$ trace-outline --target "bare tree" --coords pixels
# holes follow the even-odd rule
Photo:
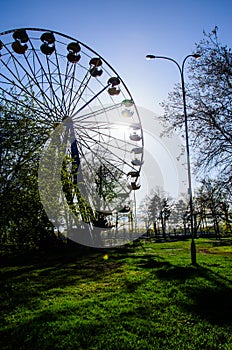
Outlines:
[[[149,211],[149,217],[152,219],[154,228],[155,235],[158,236],[158,224],[160,221],[161,225],[162,233],[164,239],[166,239],[166,227],[167,221],[169,218],[171,212],[170,205],[170,197],[164,192],[159,189],[155,190],[150,196],[150,202],[148,207]]]
[[[219,237],[221,230],[225,227],[224,231],[228,233],[231,232],[232,215],[231,206],[231,200],[228,196],[227,192],[221,185],[221,183],[214,180],[207,179],[202,181],[201,187],[198,189],[195,200],[195,206],[197,211],[198,217],[198,225],[203,225],[207,228],[209,220],[212,223],[214,231],[217,237]]]
[[[188,74],[189,78],[189,82],[186,86],[186,96],[189,124],[189,129],[191,144],[191,149],[193,150],[192,159],[194,158],[199,177],[204,176],[204,172],[212,172],[228,190],[231,186],[232,142],[232,54],[231,49],[219,43],[217,32],[217,27],[209,34],[204,33],[204,37],[196,46],[196,52],[201,56],[199,60],[190,60]],[[174,128],[182,133],[184,130],[184,120],[180,85],[176,85],[173,91],[169,95],[168,101],[163,103],[164,111],[164,121],[168,120],[171,125],[170,130]]]

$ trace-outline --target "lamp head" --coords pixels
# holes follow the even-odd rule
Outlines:
[[[198,53],[196,53],[192,55],[194,58],[198,59],[202,56]]]
[[[146,55],[146,59],[148,60],[155,59],[157,57],[153,55]]]

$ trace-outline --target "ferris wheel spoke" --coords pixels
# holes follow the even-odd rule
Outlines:
[[[70,109],[73,103],[72,99],[73,101],[72,95],[73,97],[74,84],[77,80],[75,74],[76,76],[76,64],[71,64],[67,61],[64,75],[64,79],[62,85],[62,104],[64,107],[65,111],[64,116],[70,116]],[[75,91],[74,96],[78,95]]]
[[[74,65],[73,69],[73,73],[71,78],[70,81],[69,85],[68,84],[69,91],[67,94],[66,103],[67,101],[67,107],[68,105],[66,115],[70,116],[70,111],[72,98],[74,87],[75,75],[76,69],[76,65]],[[69,86],[70,85],[70,88]]]
[[[80,83],[80,85],[79,87],[74,95],[72,100],[70,100],[70,104],[69,114],[70,116],[73,115],[74,112],[77,107],[77,106],[83,95],[86,90],[88,84],[91,78],[90,75],[88,78],[88,72],[87,72],[83,79]],[[71,107],[72,105],[72,109],[71,111]]]
[[[6,63],[3,59],[2,62],[6,69],[8,69],[11,73],[11,70],[9,68],[12,62],[13,64],[16,72],[15,76],[18,81],[22,80],[21,79],[17,65],[18,63],[20,67],[21,66],[20,62],[17,59],[8,48],[7,46],[3,44],[4,49],[5,48],[9,55],[9,57]],[[24,69],[23,67],[24,72],[27,72]]]
[[[103,121],[102,123],[98,122],[97,124],[98,124],[96,127],[96,122],[90,121],[87,124],[87,122],[80,124],[82,123],[75,123],[76,127],[81,127],[87,131],[91,132],[91,131],[100,129],[103,130],[108,130],[109,132],[109,127],[110,125],[106,122]]]
[[[115,165],[108,160],[109,159],[104,159],[104,163],[101,156],[90,147],[88,143],[84,142],[86,141],[82,139],[81,143],[83,147],[87,148],[94,157],[98,159],[99,163],[102,164],[106,165],[106,164],[110,167],[114,167],[115,169]],[[114,179],[118,184],[122,190],[128,192],[128,190],[122,183],[118,181],[118,177],[116,177],[114,173],[109,170],[111,169],[108,169]],[[123,175],[127,175],[122,170],[117,168],[117,172],[118,171]],[[83,152],[83,157],[86,161],[86,156]],[[90,169],[93,169],[93,167],[91,164]]]
[[[17,175],[18,172],[20,168],[21,167],[29,162],[31,162],[31,157],[32,151],[34,155],[37,151],[38,151],[43,147],[45,140],[46,142],[47,136],[46,138],[34,147],[28,150],[27,154],[26,155],[21,153],[17,158],[17,160],[16,164],[12,166],[12,164],[11,162],[12,169],[8,174],[8,176],[13,176],[13,174]]]
[[[86,120],[87,119],[92,119],[94,115],[95,116],[103,114],[117,109],[120,107],[121,107],[121,103],[117,103],[117,104],[112,105],[104,107],[103,107],[100,109],[91,111],[90,113],[85,114],[78,116],[78,122],[82,122]],[[72,115],[72,118],[75,122],[76,118],[75,120],[76,115]]]
[[[67,102],[68,108],[67,115],[71,116],[73,109],[74,111],[79,102],[81,98],[82,93],[84,92],[86,83],[85,82],[86,79],[88,74],[87,73],[81,81],[78,80],[79,86],[73,95],[73,90],[74,84],[76,80],[75,73],[76,69],[76,65],[74,64],[73,70],[73,74],[71,76],[67,85],[67,91],[68,91],[66,100]],[[71,109],[72,107],[72,111]]]
[[[31,68],[31,66],[28,61],[27,57],[24,53],[24,57],[27,63],[30,70],[33,75],[29,74],[29,73],[24,67],[18,59],[11,53],[9,49],[5,46],[6,49],[10,56],[10,58],[8,62],[6,64],[3,60],[2,62],[5,67],[14,78],[18,81],[20,85],[24,87],[24,78],[23,80],[19,73],[18,66],[24,73],[24,77],[27,77],[27,81],[31,90],[32,86],[32,84],[35,84],[40,90],[44,97],[44,94],[40,86],[37,81],[36,77],[34,76],[33,71]],[[10,61],[11,59],[15,68],[15,73],[10,67]],[[49,108],[48,104],[46,103],[44,104],[47,104],[47,108]],[[45,98],[45,102],[47,102],[46,100]]]
[[[77,68],[76,70],[76,64],[71,63],[68,61],[67,60],[65,71],[63,83],[63,90],[62,103],[66,106],[65,109],[66,116],[70,116],[70,108],[71,108],[73,92],[76,96],[76,90],[74,93],[75,88],[74,87],[74,83],[77,82],[79,83],[79,79],[78,81],[76,77],[77,73],[76,75]]]
[[[67,93],[68,86],[69,84],[69,79],[70,73],[73,76],[71,73],[72,69],[73,69],[72,65],[67,61],[66,63],[64,76],[64,78],[62,74],[61,78],[62,82],[62,95],[61,102],[64,107],[64,116],[68,116],[68,109],[66,105],[66,100],[65,96]],[[73,78],[74,80],[74,77]]]
[[[116,152],[114,153],[107,148],[104,143],[104,142],[96,140],[96,139],[92,137],[88,134],[86,134],[86,139],[88,139],[92,141],[95,145],[97,144],[100,148],[103,151],[107,154],[108,153],[112,154],[117,161],[121,164],[127,165],[127,166],[135,171],[135,170],[130,163],[129,163],[117,155]],[[119,149],[119,145],[111,145],[111,148],[116,151]],[[123,173],[126,175],[128,175],[125,172]],[[81,139],[83,140],[83,138],[81,135]],[[130,154],[130,152],[128,151],[126,152]],[[83,133],[84,135],[84,130]]]
[[[83,147],[89,151],[92,151],[89,153],[93,153],[98,159],[102,161],[102,155],[97,153],[94,148],[95,147],[91,147],[90,142],[87,142],[85,138],[81,136],[81,137],[78,141]],[[101,147],[101,151],[105,151],[105,153],[109,153],[108,149]],[[96,146],[96,140],[93,139],[92,142],[92,144]],[[107,163],[112,165],[108,159],[104,159]],[[85,157],[85,153],[82,148],[82,150],[81,151],[83,156]],[[124,174],[125,176],[125,173]]]
[[[56,63],[58,75],[59,83],[61,94],[61,105],[63,106],[65,92],[64,89],[64,84],[63,84],[61,72],[60,67],[59,60],[57,52],[57,50],[55,50]],[[66,109],[64,104],[64,108],[65,112],[64,112],[66,115]],[[66,75],[65,76],[66,78]]]
[[[95,93],[88,85],[89,81],[91,80],[91,76],[90,75],[87,81],[87,82],[83,84],[83,82],[81,83],[80,88],[82,84],[84,85],[84,87],[80,94],[78,99],[77,102],[76,102],[71,114],[70,115],[72,118],[76,116],[78,112],[85,108],[93,101],[96,99],[98,99],[98,101],[102,107],[99,111],[104,111],[105,107],[104,106],[99,99],[99,95],[105,91],[110,85],[108,83],[106,87],[104,84],[100,83],[100,85],[102,88],[102,89],[99,93],[95,94]],[[85,103],[78,111],[74,113],[75,110],[83,94],[86,90],[93,96],[88,102],[84,101]],[[91,115],[96,112],[92,111],[90,111],[92,112],[88,114]],[[88,75],[88,71],[86,75],[87,77]],[[112,106],[111,107],[112,109]],[[79,116],[78,117],[79,119]]]
[[[46,126],[49,131],[53,126],[51,123],[51,119],[47,112],[47,111],[42,112],[42,108],[37,109],[39,108],[34,103],[33,107],[32,105],[28,106],[28,104],[23,99],[19,99],[17,95],[13,92],[12,88],[8,89],[3,89],[5,88],[0,87],[4,95],[3,96],[3,102],[7,104],[9,104],[9,106],[14,106],[14,115],[17,115],[16,111],[18,107],[24,108],[26,110],[30,109],[30,112],[32,112],[33,117],[36,117],[36,121],[37,123],[41,123],[42,127]],[[37,100],[38,103],[40,103],[40,100]],[[7,95],[10,99],[6,98]],[[8,82],[9,86],[11,86],[10,82],[9,84]],[[4,80],[4,85],[6,85],[5,82]],[[0,75],[1,77],[1,72]],[[0,83],[1,85],[1,80]],[[34,99],[36,102],[35,98]]]
[[[5,66],[7,69],[19,84],[15,84],[17,83],[13,80],[12,80],[7,76],[1,73],[0,72],[0,76],[5,80],[3,80],[3,84],[5,84],[5,82],[8,82],[9,86],[18,87],[16,88],[20,91],[22,91],[26,94],[24,95],[29,95],[30,97],[34,99],[34,97],[31,92],[26,89],[26,88],[11,69],[8,68],[10,67]],[[39,100],[36,101],[40,104],[41,104],[41,101]],[[2,63],[5,65],[5,62]],[[3,90],[2,86],[1,89]]]
[[[72,117],[74,117],[84,109],[93,101],[99,97],[110,85],[111,84],[108,84],[105,86],[97,93],[80,108],[74,113]]]
[[[65,71],[64,78],[63,82],[62,97],[62,104],[64,107],[64,116],[68,116],[69,114],[69,107],[70,109],[69,103],[70,95],[72,95],[73,91],[72,91],[74,84],[76,71],[76,67],[74,64],[74,66],[67,61]]]
[[[6,67],[7,69],[13,77],[19,84],[15,84],[17,83],[13,80],[12,80],[7,76],[1,73],[0,72],[0,76],[4,79],[3,84],[7,81],[10,87],[11,86],[18,87],[16,88],[20,91],[23,91],[25,94],[25,96],[29,96],[32,100],[36,101],[40,107],[41,108],[43,109],[44,108],[44,103],[39,99],[36,96],[33,92],[34,91],[29,90],[23,85],[22,80],[19,80],[13,71],[8,67]],[[48,108],[50,108],[46,103],[45,106]],[[7,92],[7,90],[5,90],[1,87],[2,90]],[[47,113],[47,110],[45,110],[44,113]],[[50,112],[52,112],[51,108],[50,110]],[[2,63],[5,65],[5,62]]]
[[[119,146],[118,142],[124,142],[125,144],[125,141],[124,141],[120,138],[112,135],[108,136],[110,135],[102,131],[97,126],[98,133],[96,130],[95,132],[99,134],[102,138],[103,141],[105,137],[106,137],[110,139],[110,141],[114,141],[117,142],[117,145],[116,147],[120,147],[120,144]],[[126,145],[128,146],[135,147],[135,144],[129,141],[126,141]],[[94,128],[90,129],[93,130],[93,129]]]
[[[33,56],[33,68],[31,65],[29,60],[27,56],[25,54],[25,59],[32,75],[32,77],[31,79],[38,89],[38,91],[36,95],[37,97],[42,96],[42,99],[43,103],[46,107],[46,108],[50,109],[53,107],[55,107],[56,112],[57,110],[56,105],[54,101],[54,96],[52,100],[47,93],[46,89],[44,89],[43,83],[41,84],[38,77],[40,76],[41,67],[37,68],[37,70],[36,71],[34,56],[33,52],[31,53]],[[43,80],[42,75],[40,79],[42,78],[42,82]],[[50,102],[50,107],[49,105]]]
[[[52,72],[50,65],[50,60],[48,56],[46,56],[47,67],[48,69],[48,74],[49,86],[51,87],[52,97],[52,103],[56,110],[56,114],[57,112],[57,107],[61,110],[61,114],[64,114],[63,107],[57,93],[56,94],[56,89],[53,85],[53,81],[52,77],[54,77],[54,72]],[[60,86],[58,84],[58,90],[60,90]],[[58,67],[54,68],[57,69],[57,68]],[[58,103],[58,107],[57,105]]]
[[[46,80],[46,81],[50,87],[52,93],[56,98],[56,100],[58,104],[62,111],[62,107],[58,98],[54,91],[53,86],[51,80],[51,78],[49,78],[49,74],[45,71],[44,66],[41,61],[36,49],[33,44],[30,38],[29,39],[29,40],[31,47],[33,51],[33,53],[36,58],[40,69],[43,74],[42,75]],[[57,114],[57,108],[56,104],[53,104],[53,102],[46,94],[46,96],[55,109]],[[48,68],[49,70],[49,66],[48,64]],[[44,82],[45,84],[45,81]],[[58,114],[59,116],[59,113]]]
[[[94,168],[90,162],[89,160],[88,162],[87,156],[86,158],[84,154],[83,154],[81,149],[80,148],[80,152],[82,159],[85,159],[85,163],[87,164],[90,175],[90,176],[88,177],[92,179],[96,177],[95,176]],[[88,179],[85,179],[82,175],[81,182],[84,182],[86,187],[89,187],[89,183]],[[82,169],[81,172],[82,174]]]
[[[6,80],[9,84],[10,85],[16,87],[19,91],[24,93],[26,95],[24,96],[29,96],[31,99],[32,100],[36,102],[43,111],[44,109],[44,104],[38,99],[34,96],[32,92],[28,91],[23,85],[18,85],[13,79],[13,81],[11,80],[6,76],[1,73],[0,72],[0,76],[4,78],[4,84]],[[50,112],[52,116],[52,109],[50,109]],[[47,111],[44,111],[44,115],[46,112]],[[1,88],[3,91],[5,90]]]

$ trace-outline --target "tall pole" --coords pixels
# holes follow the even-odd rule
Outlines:
[[[194,233],[193,210],[193,199],[192,190],[191,169],[190,156],[189,145],[188,122],[187,110],[186,103],[186,96],[184,76],[184,68],[186,60],[190,57],[199,58],[200,58],[200,55],[196,54],[190,54],[185,57],[183,61],[181,67],[177,61],[169,57],[164,56],[160,56],[148,55],[145,57],[148,59],[163,59],[171,61],[176,64],[180,73],[181,79],[181,83],[183,103],[184,117],[185,132],[186,150],[187,163],[188,185],[189,204],[190,216],[191,238],[191,263],[196,266],[196,248],[194,238]]]
[[[193,55],[190,55],[186,56],[182,64],[181,73],[181,84],[182,88],[183,104],[184,112],[185,134],[186,146],[187,166],[188,178],[188,182],[189,200],[190,216],[191,238],[191,263],[196,266],[196,248],[194,238],[194,232],[193,211],[193,199],[192,190],[191,169],[190,156],[189,145],[188,124],[188,120],[186,102],[185,82],[184,81],[184,65],[188,57],[190,57]]]

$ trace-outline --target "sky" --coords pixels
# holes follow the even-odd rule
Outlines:
[[[50,29],[69,35],[84,43],[101,55],[117,72],[129,89],[135,101],[139,105],[161,115],[162,111],[160,103],[167,98],[168,92],[172,90],[173,85],[179,81],[179,74],[176,67],[172,63],[163,60],[151,61],[146,61],[145,57],[148,53],[171,57],[181,62],[185,56],[194,51],[195,44],[203,38],[203,31],[209,32],[217,25],[219,29],[219,38],[221,42],[231,47],[232,37],[232,23],[231,19],[232,7],[232,2],[228,0],[217,1],[213,0],[178,0],[174,1],[168,0],[148,0],[138,1],[126,0],[106,1],[100,0],[96,1],[72,0],[42,0],[38,1],[20,0],[1,0],[1,15],[0,32],[21,27],[28,27]]]
[[[69,35],[90,47],[98,53],[115,69],[130,91],[136,104],[157,114],[162,114],[161,102],[167,100],[168,94],[176,83],[181,80],[176,66],[171,62],[164,60],[147,61],[144,57],[148,54],[152,54],[171,57],[181,63],[187,55],[193,53],[195,46],[203,37],[203,31],[209,33],[217,25],[219,39],[222,43],[231,47],[232,41],[232,23],[231,19],[232,7],[232,0],[222,0],[218,1],[212,0],[146,0],[140,1],[124,0],[106,1],[100,0],[96,1],[88,0],[42,0],[38,1],[20,0],[1,0],[1,13],[0,32],[23,27],[49,29]],[[146,120],[146,127],[149,131],[149,121]]]

